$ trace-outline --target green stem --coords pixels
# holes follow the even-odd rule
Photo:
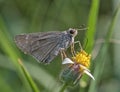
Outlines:
[[[88,29],[86,33],[86,37],[88,38],[88,42],[85,50],[89,53],[91,53],[92,50],[94,45],[94,36],[96,31],[96,27],[98,15],[99,5],[100,0],[92,0],[91,9],[90,10],[88,24]],[[85,43],[86,43],[84,39],[84,45],[85,47]]]
[[[67,84],[68,83],[64,83],[62,87],[59,92],[64,92],[65,88],[66,90]]]
[[[22,62],[19,58],[18,61],[22,69],[25,76],[26,76],[27,80],[31,87],[33,91],[34,92],[40,92],[38,88],[32,79],[30,75],[22,63]]]

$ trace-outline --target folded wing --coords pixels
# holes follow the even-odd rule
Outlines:
[[[40,62],[48,63],[52,61],[54,58],[54,57],[58,55],[60,49],[59,44],[60,39],[61,35],[61,32],[51,32],[43,33],[45,32],[41,33],[43,32],[39,33],[34,33],[28,34],[18,35],[15,37],[15,41],[18,47],[25,53],[31,55]]]

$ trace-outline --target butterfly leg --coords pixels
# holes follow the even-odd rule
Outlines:
[[[60,52],[60,53],[62,61],[63,61],[63,54],[61,49]]]
[[[75,41],[74,44],[77,44],[75,43],[79,44],[80,49],[83,49],[81,44],[80,41]]]
[[[65,59],[67,56],[65,52],[65,50],[63,50],[63,55]]]
[[[74,44],[73,42],[71,45],[71,50],[72,56],[75,56]]]
[[[75,83],[81,78],[82,74],[80,74],[76,79],[73,84],[77,84]]]
[[[62,50],[61,48],[60,52],[62,60],[63,61],[65,57],[66,59],[67,55],[66,54],[63,48]]]
[[[76,43],[79,44],[80,49],[82,50],[82,47],[80,41],[77,41],[71,44],[71,52],[74,57],[76,54],[74,47],[74,46]]]

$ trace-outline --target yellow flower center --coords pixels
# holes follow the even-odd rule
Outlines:
[[[86,67],[87,68],[89,68],[90,64],[91,55],[87,53],[83,50],[79,51],[81,52],[77,52],[77,53],[73,58],[72,56],[73,61]],[[80,72],[81,71],[84,69],[80,68]]]

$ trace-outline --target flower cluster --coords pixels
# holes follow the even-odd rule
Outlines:
[[[72,56],[72,61],[73,61],[78,64],[85,66],[87,68],[89,68],[90,64],[91,55],[86,53],[84,50],[81,50],[81,51],[77,53],[73,58]],[[80,69],[81,70],[83,70],[81,66]]]
[[[77,83],[82,76],[83,74],[87,74],[89,76],[94,80],[95,80],[91,73],[90,74],[90,70],[88,68],[90,67],[90,63],[91,55],[87,53],[83,50],[79,51],[81,52],[77,52],[77,54],[70,59],[71,58],[65,58],[62,63],[63,64],[67,64],[67,67],[65,68],[61,74],[61,76],[62,80],[66,82],[66,83],[73,84],[71,85],[77,84]]]

